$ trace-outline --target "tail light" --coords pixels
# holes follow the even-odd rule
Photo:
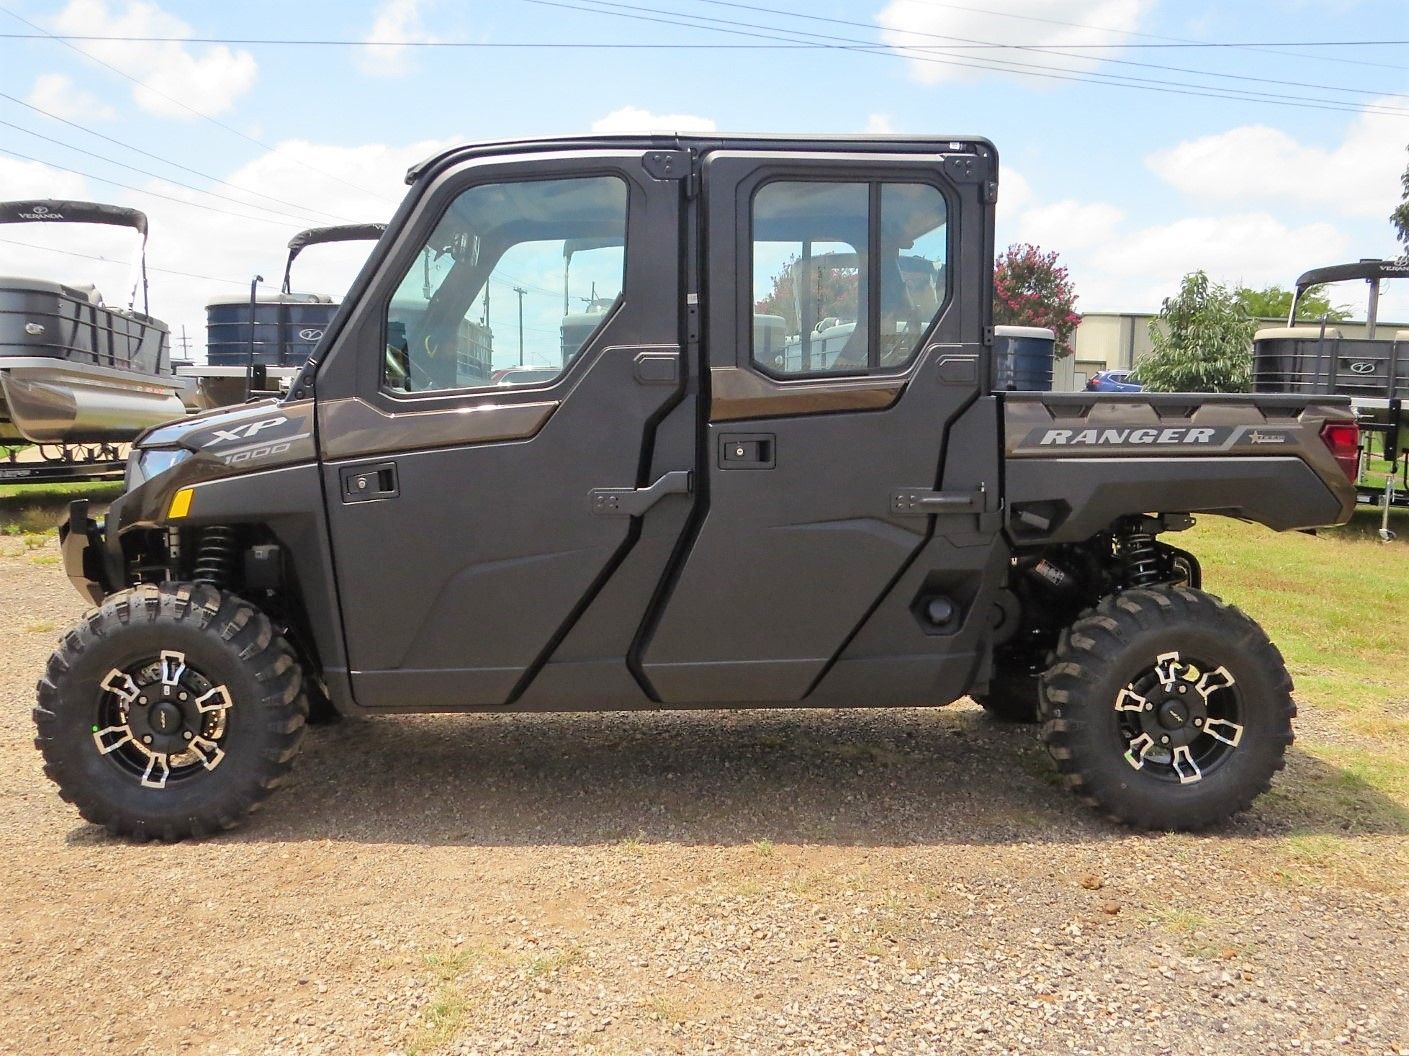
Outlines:
[[[1347,477],[1352,483],[1359,477],[1359,427],[1355,421],[1329,421],[1322,426],[1320,436]]]

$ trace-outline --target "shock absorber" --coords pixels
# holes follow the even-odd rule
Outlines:
[[[216,526],[206,527],[201,533],[196,555],[192,579],[198,583],[206,583],[222,589],[228,586],[232,579],[237,554],[235,530],[229,526]]]
[[[1123,523],[1116,533],[1116,554],[1123,566],[1126,586],[1137,587],[1158,583],[1164,578],[1161,571],[1161,563],[1153,534],[1149,531],[1143,519],[1135,518]]]

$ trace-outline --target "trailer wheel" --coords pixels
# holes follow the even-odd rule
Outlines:
[[[1032,724],[1039,721],[1039,675],[1020,662],[1014,661],[1017,666],[1001,667],[995,670],[986,694],[974,694],[972,698],[996,721],[1018,724]]]
[[[299,746],[307,714],[298,662],[265,615],[243,600],[206,584],[169,583],[140,586],[111,596],[64,635],[37,687],[36,746],[43,754],[46,774],[86,820],[142,842],[155,837],[168,842],[233,828],[268,796],[288,771]]]
[[[1206,593],[1177,586],[1132,589],[1106,598],[1064,631],[1040,684],[1043,737],[1069,789],[1112,819],[1136,827],[1163,830],[1197,830],[1221,821],[1247,808],[1269,785],[1293,739],[1292,684],[1281,655],[1259,626],[1237,609]]]

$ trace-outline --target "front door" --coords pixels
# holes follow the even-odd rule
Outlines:
[[[649,173],[641,152],[611,151],[471,162],[439,177],[416,206],[331,355],[357,355],[356,394],[319,399],[319,437],[353,695],[360,706],[491,707],[517,701],[590,608],[604,642],[620,642],[620,665],[656,585],[649,571],[641,578],[639,603],[594,607],[593,602],[654,524],[684,525],[692,500],[693,443],[663,458],[657,435],[664,425],[693,436],[693,404],[684,400],[690,367],[683,359],[680,283],[680,182]],[[657,545],[662,573],[675,539]]]

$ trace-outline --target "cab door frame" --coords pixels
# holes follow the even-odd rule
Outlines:
[[[970,425],[965,434],[969,465],[947,465],[960,421],[978,415],[996,430],[988,385],[992,242],[991,194],[997,159],[986,146],[961,154],[893,154],[882,151],[773,151],[761,146],[716,151],[704,161],[706,354],[711,390],[700,475],[708,499],[668,598],[654,611],[640,665],[658,700],[674,705],[811,703],[834,697],[843,705],[946,702],[982,660],[991,601],[983,580],[1000,550],[997,439]],[[949,205],[948,300],[909,363],[895,370],[850,377],[773,378],[752,363],[751,203],[754,190],[772,180],[925,183],[939,188]],[[972,497],[955,516],[896,509],[897,489],[938,490],[943,486]],[[955,598],[960,614],[951,627],[935,628],[914,614],[927,594]],[[869,626],[886,628],[878,643],[862,632]]]
[[[328,356],[344,363],[319,375],[356,378],[350,391],[318,393],[318,435],[351,693],[359,708],[458,710],[505,707],[523,694],[635,544],[642,522],[692,503],[694,497],[675,483],[652,509],[620,516],[594,507],[592,491],[645,489],[655,483],[654,434],[665,413],[682,401],[688,371],[682,342],[680,180],[653,177],[637,148],[600,148],[501,155],[465,161],[439,174],[406,213],[394,244],[384,253]],[[388,299],[452,200],[476,184],[615,175],[628,185],[623,296],[573,362],[554,381],[514,388],[394,394],[381,387]],[[386,469],[389,494],[370,501],[348,501],[347,480]],[[651,592],[633,614],[627,606],[615,616],[634,634]],[[693,449],[673,471],[693,472]]]

